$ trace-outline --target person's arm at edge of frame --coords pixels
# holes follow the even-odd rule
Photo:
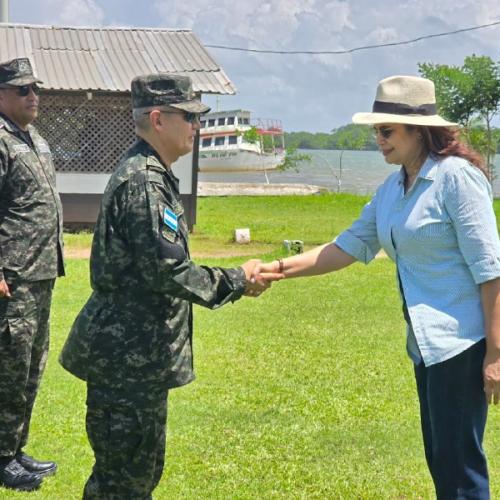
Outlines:
[[[497,405],[500,400],[500,277],[481,284],[481,296],[485,322],[486,344],[487,348],[483,366],[484,386],[485,395],[489,404],[493,403]]]
[[[339,270],[348,266],[357,261],[356,259],[338,247],[334,241],[314,248],[304,253],[278,260],[265,264],[259,264],[254,271],[254,278],[256,278],[258,272],[261,277],[272,281],[276,275],[284,278],[288,278],[319,275]]]
[[[2,263],[3,259],[2,258],[2,250],[0,247],[0,297],[5,297],[10,298],[11,296],[9,288],[7,283],[4,278]],[[4,180],[6,176],[7,166],[7,160],[3,150],[0,148],[0,192],[3,190]]]

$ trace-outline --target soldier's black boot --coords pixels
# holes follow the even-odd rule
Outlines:
[[[17,460],[27,471],[38,474],[40,476],[47,476],[55,474],[57,467],[56,463],[52,462],[45,461],[39,461],[21,451],[19,451],[16,455]]]
[[[38,474],[27,471],[14,457],[0,460],[0,484],[7,488],[22,491],[31,491],[37,489],[42,482],[42,478]]]

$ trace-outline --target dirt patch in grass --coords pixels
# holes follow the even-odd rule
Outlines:
[[[66,245],[64,252],[64,254],[65,258],[74,259],[88,259],[90,256],[90,248],[68,248]]]
[[[208,258],[219,258],[242,257],[270,252],[276,248],[272,245],[263,245],[258,248],[254,246],[251,247],[243,245],[239,246],[232,245],[227,247],[220,247],[216,249],[205,250],[199,249],[191,251],[191,256],[194,260]],[[77,248],[65,247],[65,258],[74,259],[89,259],[91,250],[90,247],[86,248]]]

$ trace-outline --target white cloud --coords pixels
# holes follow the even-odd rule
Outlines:
[[[106,21],[105,14],[105,6],[110,0],[12,0],[9,5],[9,21],[17,23],[37,24],[46,25],[79,26],[100,26],[104,25]]]
[[[377,27],[371,32],[367,35],[366,40],[374,44],[382,44],[394,42],[398,41],[398,34],[395,28],[388,27],[390,28],[381,27]]]
[[[49,3],[53,10],[55,15],[52,24],[60,25],[79,26],[102,26],[105,16],[103,9],[99,6],[95,0],[50,0]]]

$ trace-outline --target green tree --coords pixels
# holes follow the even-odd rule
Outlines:
[[[259,133],[259,130],[254,126],[251,127],[243,132],[239,131],[238,134],[242,135],[245,141],[252,144],[256,144],[259,143],[262,152],[271,152],[282,145],[277,145],[273,136]],[[277,170],[284,170],[293,169],[298,170],[298,164],[302,162],[306,162],[311,160],[311,156],[307,154],[298,152],[296,147],[290,146],[285,149],[285,154],[283,162],[277,167]],[[307,133],[303,133],[312,137],[314,134]],[[265,171],[267,183],[269,183],[269,180]]]
[[[290,147],[286,148],[284,160],[276,169],[282,171],[292,169],[298,170],[299,163],[304,162],[310,162],[312,158],[311,159],[311,155],[304,153],[299,153],[296,148]]]
[[[426,63],[422,63],[418,65],[421,75],[434,81],[436,92],[437,103],[441,114],[450,120],[457,122],[464,128],[465,138],[472,146],[485,156],[491,180],[494,176],[494,167],[492,159],[496,151],[498,138],[491,125],[494,117],[500,108],[500,65],[487,56],[477,56],[473,55],[465,58],[464,63],[461,67]]]
[[[254,126],[250,127],[252,128],[245,130],[242,134],[242,132],[238,130],[238,135],[242,135],[244,141],[253,144],[255,144],[259,142],[259,134],[257,128]]]
[[[500,128],[494,128],[492,131],[492,133],[493,139],[496,145],[496,153],[499,154],[500,154]]]

